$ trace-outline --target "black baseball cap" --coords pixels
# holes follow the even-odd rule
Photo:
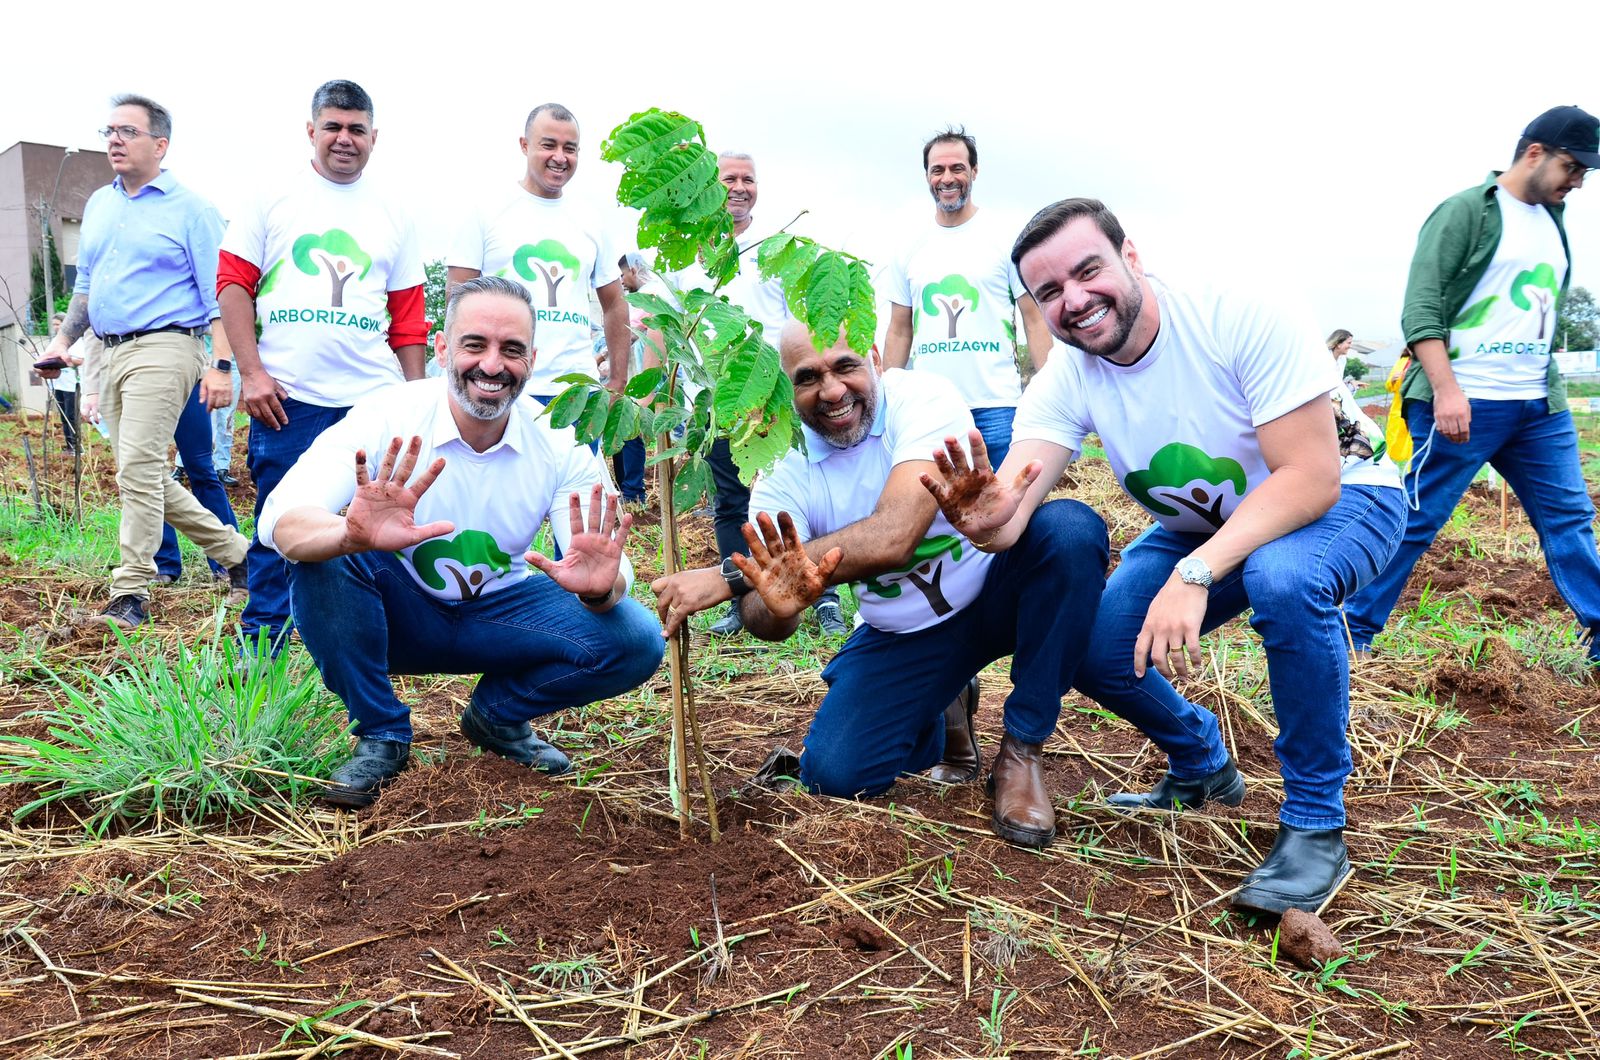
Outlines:
[[[1576,106],[1560,106],[1548,110],[1533,120],[1521,134],[1526,138],[1570,154],[1587,168],[1600,168],[1600,120]]]

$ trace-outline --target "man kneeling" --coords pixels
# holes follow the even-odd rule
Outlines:
[[[341,806],[364,807],[407,765],[412,734],[409,708],[396,697],[390,674],[482,673],[459,725],[477,747],[555,774],[570,768],[566,755],[532,733],[530,719],[627,692],[653,675],[664,651],[658,627],[646,609],[626,596],[632,571],[623,551],[632,516],[617,517],[617,498],[604,496],[605,474],[593,454],[539,417],[539,406],[519,399],[534,359],[533,310],[524,287],[499,277],[480,277],[454,288],[436,348],[445,376],[392,386],[358,403],[344,420],[320,435],[268,498],[258,530],[261,540],[290,560],[291,606],[295,623],[326,684],[346,705],[357,739],[353,758],[335,771],[324,797]],[[561,560],[522,551],[548,514]],[[367,452],[386,452],[376,476],[368,476]],[[419,461],[426,469],[409,482]],[[529,563],[549,577],[533,577]]]
[[[990,776],[993,828],[1011,842],[1042,848],[1055,836],[1054,811],[1040,771],[1042,743],[1055,729],[1062,695],[1072,686],[1104,585],[1109,545],[1104,521],[1084,504],[1061,499],[1041,506],[1016,546],[997,557],[979,551],[948,524],[919,478],[935,470],[931,455],[947,435],[967,436],[974,423],[961,395],[942,377],[893,369],[882,374],[841,342],[820,353],[802,323],[790,322],[779,345],[805,435],[806,452],[793,452],[753,487],[750,509],[761,529],[744,526],[751,556],[654,582],[668,636],[691,614],[739,595],[744,624],[755,636],[779,642],[794,632],[800,616],[829,583],[853,582],[863,621],[821,674],[829,687],[805,739],[799,779],[814,792],[843,797],[881,794],[902,774],[936,767],[936,779],[974,780],[981,764],[970,721],[977,702],[974,675],[994,660],[1014,654],[1012,691],[1005,704],[1005,731]]]

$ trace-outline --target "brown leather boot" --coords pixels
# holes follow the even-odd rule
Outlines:
[[[993,799],[991,825],[995,832],[1007,841],[1023,846],[1040,849],[1049,845],[1055,834],[1055,818],[1053,806],[1044,785],[1042,774],[1042,744],[1023,744],[1007,732],[1000,743],[988,781],[989,792]]]
[[[945,734],[945,746],[943,760],[929,770],[929,777],[937,782],[949,784],[963,784],[973,781],[978,776],[981,761],[976,734],[972,724],[978,705],[979,697],[979,681],[974,677],[944,712]]]

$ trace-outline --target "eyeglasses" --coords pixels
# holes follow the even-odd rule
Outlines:
[[[1564,161],[1558,159],[1557,164],[1563,168],[1569,178],[1582,178],[1596,171],[1593,167],[1589,167],[1575,159]]]
[[[97,131],[102,139],[109,140],[115,138],[131,142],[142,136],[150,136],[157,139],[153,134],[129,125],[107,126]]]

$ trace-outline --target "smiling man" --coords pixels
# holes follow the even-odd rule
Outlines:
[[[1356,649],[1365,652],[1385,623],[1412,570],[1485,462],[1497,469],[1517,495],[1538,534],[1553,584],[1589,634],[1590,665],[1600,666],[1600,563],[1593,527],[1595,513],[1583,472],[1578,439],[1553,351],[1560,305],[1572,275],[1563,216],[1566,200],[1600,164],[1600,119],[1572,105],[1547,110],[1526,127],[1516,146],[1511,168],[1444,201],[1424,223],[1411,265],[1402,320],[1405,337],[1416,358],[1401,388],[1402,412],[1417,448],[1407,469],[1406,489],[1416,500],[1400,549],[1384,573],[1351,601],[1347,612]]]
[[[653,675],[664,651],[659,629],[647,610],[626,596],[632,573],[623,549],[633,517],[621,515],[599,459],[519,399],[535,363],[533,309],[525,288],[507,278],[481,276],[454,288],[435,348],[445,376],[406,384],[362,401],[315,441],[276,489],[262,512],[260,538],[290,561],[294,621],[328,688],[345,702],[357,738],[352,759],[334,772],[324,797],[341,806],[364,807],[407,766],[412,733],[409,708],[395,696],[391,673],[482,673],[459,723],[473,745],[552,774],[568,770],[566,755],[532,733],[531,719],[629,691]],[[561,561],[527,549],[548,515]],[[377,474],[370,476],[368,454],[384,454]]]
[[[606,386],[619,394],[627,384],[632,336],[615,252],[598,221],[563,196],[579,164],[579,128],[573,113],[559,103],[543,103],[530,111],[519,144],[527,164],[518,185],[474,211],[461,225],[445,261],[450,286],[483,274],[508,277],[526,286],[535,306],[542,351],[527,392],[544,404],[565,386],[554,381],[567,373],[594,374],[595,350],[591,336],[589,293],[594,291],[602,311],[609,370]]]
[[[736,555],[731,571],[713,567],[660,579],[652,585],[669,636],[691,614],[737,596],[747,628],[758,637],[779,642],[794,633],[801,614],[829,584],[853,583],[863,620],[821,674],[829,687],[806,735],[799,779],[815,792],[842,797],[881,795],[903,773],[933,769],[934,779],[955,784],[975,779],[982,765],[970,714],[945,708],[982,668],[999,658],[1015,655],[1002,739],[991,768],[992,826],[1004,839],[1033,848],[1048,845],[1055,833],[1054,809],[1043,780],[1042,744],[1055,729],[1060,705],[1086,649],[1109,558],[1103,520],[1078,501],[1046,503],[1007,555],[991,558],[950,526],[919,482],[936,467],[928,454],[949,435],[967,435],[973,421],[956,389],[937,376],[892,369],[882,375],[841,341],[820,352],[802,323],[790,321],[779,346],[807,443],[756,482],[750,506],[761,528],[745,527],[750,556]]]
[[[1242,803],[1246,786],[1223,740],[1216,716],[1182,696],[1169,681],[1200,666],[1199,637],[1248,609],[1265,648],[1285,794],[1273,850],[1233,899],[1236,906],[1272,912],[1319,907],[1348,873],[1342,792],[1352,764],[1348,741],[1348,661],[1338,604],[1374,577],[1398,543],[1405,508],[1394,467],[1381,456],[1375,427],[1350,405],[1340,406],[1327,352],[1316,332],[1273,307],[1237,295],[1176,290],[1149,274],[1115,216],[1095,199],[1068,199],[1041,210],[1019,235],[1011,256],[1054,333],[1073,348],[1050,361],[1023,397],[1010,454],[997,472],[963,467],[955,437],[938,458],[940,475],[925,482],[956,529],[1002,556],[1026,533],[1041,501],[1094,432],[1126,493],[1148,510],[1157,523],[1124,549],[1104,594],[1075,687],[1140,728],[1168,757],[1170,769],[1150,793],[1112,795],[1116,808],[1170,810]]]
[[[173,125],[168,110],[144,96],[116,96],[108,126],[101,130],[116,179],[91,197],[84,212],[74,293],[66,318],[44,356],[64,358],[72,344],[90,329],[104,341],[104,365],[98,384],[99,413],[108,425],[116,461],[121,513],[119,540],[121,562],[112,575],[110,600],[99,619],[122,628],[134,628],[147,620],[146,605],[164,520],[191,539],[227,572],[230,586],[243,589],[248,542],[234,529],[224,525],[166,473],[166,457],[180,414],[205,369],[204,337],[219,314],[214,290],[221,221],[213,205],[182,186],[163,166]]]
[[[934,204],[933,223],[905,239],[885,270],[884,286],[892,305],[884,352],[885,367],[909,367],[948,378],[965,398],[990,453],[1003,460],[1021,390],[1017,364],[1016,317],[1020,315],[1030,360],[1036,369],[1044,365],[1053,342],[1034,301],[1023,288],[1007,255],[1016,229],[988,213],[981,213],[971,194],[979,172],[976,139],[962,128],[947,128],[923,145],[924,176]]]
[[[423,376],[425,365],[424,275],[411,213],[364,174],[377,140],[372,99],[358,84],[336,79],[315,90],[306,132],[312,152],[308,166],[247,207],[230,223],[222,247],[217,283],[224,327],[240,369],[240,403],[251,417],[246,458],[256,490],[256,522],[277,484],[322,431],[341,420],[358,400],[385,387]],[[282,558],[257,536],[250,547],[249,600],[241,619],[246,647],[252,650],[260,636],[275,655],[281,649],[290,619],[288,574]],[[232,398],[231,364],[218,360],[203,384],[211,408],[227,404]]]

